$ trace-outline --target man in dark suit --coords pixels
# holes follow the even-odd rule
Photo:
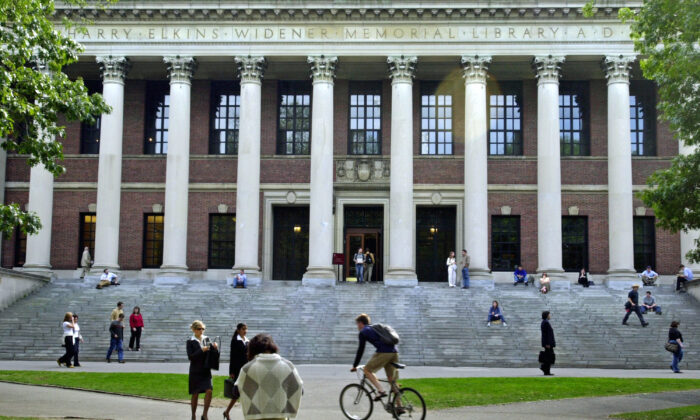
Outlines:
[[[551,366],[554,362],[555,357],[554,352],[554,348],[556,345],[553,329],[549,321],[551,319],[551,315],[549,311],[545,311],[542,313],[541,334],[541,343],[544,348],[544,353],[541,362],[540,368],[543,372],[545,376],[554,376],[550,371]]]

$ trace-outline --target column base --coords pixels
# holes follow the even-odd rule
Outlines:
[[[397,268],[390,268],[384,277],[384,285],[387,287],[416,287],[418,283],[417,275],[413,269]]]
[[[321,287],[334,287],[336,284],[336,273],[332,267],[308,267],[306,272],[303,276],[302,281],[302,286]]]
[[[469,270],[470,284],[470,288],[483,288],[489,290],[494,289],[495,285],[494,278],[492,274],[488,268],[476,268],[470,267]],[[457,272],[457,286],[461,288],[462,281],[461,272]]]
[[[29,265],[25,264],[21,271],[26,273],[31,274],[37,275],[45,277],[53,277],[53,273],[50,266],[40,265]]]
[[[185,285],[189,283],[190,277],[187,267],[177,266],[162,266],[159,273],[155,276],[154,281],[154,285],[163,285],[167,286],[172,285]]]
[[[226,283],[229,287],[233,285],[235,276],[243,269],[246,275],[247,279],[247,287],[257,287],[261,286],[262,280],[262,274],[258,267],[234,266],[231,273],[226,276]]]
[[[632,269],[612,269],[608,271],[608,276],[605,283],[608,288],[622,290],[630,289],[633,284],[638,284],[642,285],[642,282],[637,275],[636,271]]]

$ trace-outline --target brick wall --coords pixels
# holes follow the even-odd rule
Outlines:
[[[89,212],[88,205],[96,202],[96,191],[54,191],[53,220],[51,258],[51,264],[54,269],[73,269],[77,267],[79,259],[79,253],[83,251],[79,248],[80,242],[79,236],[81,219],[80,213]]]

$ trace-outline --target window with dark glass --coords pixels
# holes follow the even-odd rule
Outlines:
[[[453,155],[453,149],[452,116],[453,96],[448,92],[439,91],[439,84],[436,82],[421,82],[421,155]]]
[[[15,245],[14,262],[14,266],[19,267],[24,266],[26,259],[26,254],[27,234],[20,229],[18,227],[15,232]]]
[[[310,153],[311,117],[311,84],[308,82],[296,81],[298,82],[279,82],[279,112],[277,153],[285,155],[307,155]]]
[[[95,116],[95,123],[91,124],[86,122],[81,122],[80,141],[80,154],[98,154],[99,152],[100,131],[101,121],[101,115]],[[98,81],[85,81],[84,83],[88,90],[89,94],[101,93],[101,83]]]
[[[492,252],[492,270],[497,271],[509,271],[514,270],[515,266],[521,263],[520,260],[520,216],[492,216],[492,232],[491,236]]]
[[[209,154],[233,155],[237,154],[238,148],[239,127],[240,115],[240,91],[239,84],[231,82],[216,82],[212,84],[211,94],[212,104]]]
[[[456,251],[456,207],[417,206],[416,211],[416,261],[420,262],[416,267],[416,271],[419,281],[432,281],[439,282],[445,280],[445,263],[450,251]],[[462,278],[460,273],[458,277]]]
[[[655,87],[652,81],[633,81],[630,85],[630,117],[631,147],[632,155],[641,156],[652,156],[656,155],[656,106]]]
[[[586,216],[562,216],[562,257],[563,267],[564,271],[577,272],[584,267],[588,270],[588,220]]]
[[[144,217],[144,230],[143,267],[146,268],[158,268],[162,265],[163,255],[163,244],[164,218],[163,214],[146,214]]]
[[[170,101],[169,86],[167,82],[151,82],[147,85],[146,100],[145,131],[145,154],[167,154],[168,144],[169,110]]]
[[[642,272],[649,265],[655,268],[655,218],[652,216],[635,216],[633,221],[634,253],[634,260],[635,270]]]
[[[371,83],[354,82],[350,84],[349,111],[349,148],[348,153],[354,155],[374,155],[381,154],[381,82]]]
[[[560,132],[561,156],[585,156],[590,154],[589,147],[589,116],[588,83],[584,82],[561,82],[559,90],[559,116]]]
[[[83,251],[85,247],[88,247],[91,256],[94,258],[95,237],[96,225],[96,213],[80,213],[80,229],[79,231],[80,237],[78,253],[78,266],[80,266]]]
[[[522,123],[521,117],[522,95],[522,84],[518,82],[502,82],[488,85],[489,151],[489,155],[505,155],[510,156],[523,154]]]
[[[209,268],[225,268],[229,269],[234,266],[235,248],[235,234],[236,218],[235,214],[211,214],[209,228],[209,260],[208,262]]]

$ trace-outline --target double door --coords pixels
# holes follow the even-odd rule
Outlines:
[[[359,248],[362,248],[364,253],[369,248],[374,256],[375,261],[371,281],[382,281],[382,250],[381,229],[355,228],[346,228],[345,249],[346,262],[344,271],[345,277],[356,277],[356,270],[353,258]]]

